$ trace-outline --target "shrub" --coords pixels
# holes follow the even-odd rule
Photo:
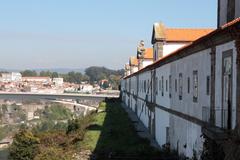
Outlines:
[[[39,151],[39,147],[38,144],[40,143],[38,138],[33,135],[29,130],[22,130],[14,136],[14,139],[12,144],[9,150],[10,152],[9,158],[15,160],[31,160],[37,155]]]
[[[34,159],[35,160],[71,160],[71,154],[69,154],[65,153],[62,149],[51,147],[47,147],[49,148],[41,148],[41,153],[37,155]]]

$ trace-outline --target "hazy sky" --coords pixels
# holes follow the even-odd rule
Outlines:
[[[146,46],[151,48],[151,35],[153,22],[163,21],[167,27],[208,27],[215,28],[217,21],[217,0],[6,0],[0,0],[0,68],[21,69],[30,68],[83,68],[94,65],[97,66],[104,66],[115,69],[120,68],[128,61],[129,56],[136,55],[136,47],[140,39],[145,40]]]

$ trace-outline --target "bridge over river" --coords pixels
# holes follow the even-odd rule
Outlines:
[[[28,100],[44,100],[61,103],[64,104],[71,104],[77,107],[83,108],[85,111],[90,110],[97,109],[97,107],[99,103],[107,98],[118,98],[119,96],[119,94],[72,94],[64,93],[60,94],[40,93],[28,93],[18,92],[14,93],[4,92],[0,92],[0,99],[15,100],[23,100],[21,101]],[[65,101],[68,100],[73,100],[71,101],[67,102]],[[73,104],[72,101],[75,101]]]
[[[98,94],[73,94],[63,93],[59,94],[41,93],[26,93],[20,92],[14,93],[4,92],[0,92],[0,99],[24,99],[22,100],[29,99],[42,99],[51,100],[62,99],[66,99],[83,100],[96,100],[101,101],[105,99],[106,98],[117,98],[120,96],[118,95]]]

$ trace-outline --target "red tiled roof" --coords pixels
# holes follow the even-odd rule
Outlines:
[[[153,48],[147,48],[146,47],[145,52],[144,58],[147,59],[153,59]]]
[[[186,42],[191,42],[196,40],[201,37],[206,35],[213,31],[213,29],[188,29],[180,28],[182,29],[178,28],[167,28],[165,32],[166,37],[166,41],[172,41],[176,42],[178,41],[183,42],[181,41]]]
[[[137,66],[138,65],[138,61],[137,57],[132,57],[134,56],[130,57],[129,64],[132,66]]]
[[[160,63],[178,54],[179,54],[186,49],[188,49],[194,46],[194,45],[198,45],[198,44],[203,42],[209,38],[214,36],[219,33],[223,32],[228,29],[228,28],[238,24],[240,27],[240,17],[224,25],[217,29],[202,37],[201,37],[193,42],[188,44],[174,52],[162,58],[150,65],[126,77],[123,78],[125,79],[131,77],[138,74],[146,71],[156,66]]]
[[[198,28],[200,29],[194,28],[166,28],[163,23],[155,23],[153,27],[152,38],[152,43],[155,43],[155,41],[159,41],[164,40],[168,42],[191,42],[196,40],[201,37],[206,35],[213,31],[215,29],[206,29]]]

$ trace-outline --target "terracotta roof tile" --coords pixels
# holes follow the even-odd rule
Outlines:
[[[200,29],[194,28],[169,28],[165,27],[163,23],[155,23],[153,27],[152,40],[152,44],[156,42],[154,41],[158,41],[165,40],[169,42],[192,42],[208,34],[214,30],[215,29],[204,29],[198,28]]]
[[[166,41],[178,41],[191,42],[197,40],[197,39],[206,35],[213,31],[213,29],[191,29],[177,28],[179,29],[175,28],[167,28],[165,32],[166,37]]]
[[[132,66],[137,66],[138,65],[138,61],[137,57],[132,57],[134,56],[130,57],[129,64]]]
[[[189,44],[166,56],[157,61],[150,65],[128,76],[124,77],[124,79],[126,79],[133,76],[146,71],[152,68],[154,68],[160,63],[169,58],[173,57],[178,54],[179,54],[185,50],[185,49],[189,49],[195,45],[198,45],[202,43],[206,40],[210,38],[219,34],[220,34],[228,29],[233,26],[236,25],[240,26],[240,18],[238,18],[234,20],[226,24],[225,24],[219,28],[211,32],[206,35],[199,38],[193,42],[189,43]]]
[[[147,59],[153,59],[153,48],[146,48],[144,58]]]

